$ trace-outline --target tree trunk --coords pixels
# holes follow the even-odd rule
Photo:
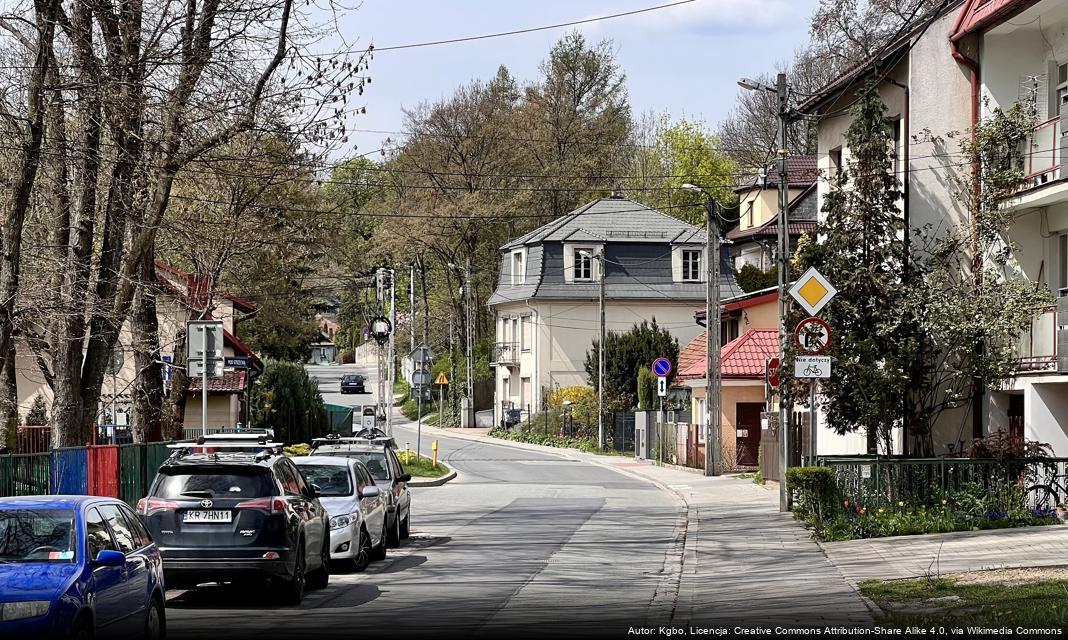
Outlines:
[[[130,321],[132,331],[136,377],[133,389],[133,433],[135,442],[158,442],[162,437],[163,374],[159,350],[159,331],[157,314],[154,257],[154,251],[150,251],[142,261],[142,266],[139,276],[139,287]]]
[[[171,440],[181,436],[184,423],[186,403],[190,381],[186,373],[186,333],[184,327],[178,327],[174,346],[171,383],[168,394],[164,402],[162,421],[164,439]]]
[[[0,243],[2,258],[0,265],[0,352],[3,358],[0,368],[0,442],[13,451],[16,444],[18,417],[17,380],[15,375],[16,363],[15,309],[19,288],[23,228],[32,190],[38,173],[44,136],[44,117],[46,110],[46,79],[52,54],[57,11],[59,0],[47,0],[36,5],[36,23],[39,36],[35,60],[27,89],[27,113],[28,127],[22,146],[21,165],[14,176],[3,220],[3,234]]]

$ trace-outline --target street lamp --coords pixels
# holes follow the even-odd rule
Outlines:
[[[706,308],[705,321],[706,353],[706,438],[704,472],[705,476],[716,475],[722,462],[721,364],[720,339],[720,275],[719,270],[720,250],[719,203],[713,196],[701,187],[686,183],[681,188],[687,191],[704,195],[706,199]]]
[[[748,90],[761,90],[775,93],[778,100],[779,138],[779,181],[778,190],[779,202],[777,243],[778,247],[778,300],[780,353],[785,355],[787,330],[785,324],[785,309],[786,285],[789,281],[788,240],[788,226],[787,213],[789,201],[787,177],[788,137],[788,127],[794,116],[789,107],[788,87],[785,73],[778,73],[775,88],[747,78],[739,78],[738,85]],[[785,479],[787,466],[789,461],[789,416],[785,395],[780,386],[779,397],[779,418],[780,446],[779,467],[780,511],[787,511],[789,507],[789,498]]]
[[[462,290],[464,296],[465,304],[466,344],[467,349],[466,368],[467,377],[466,384],[466,390],[468,406],[467,411],[463,412],[464,418],[461,422],[461,428],[466,421],[470,427],[474,427],[473,404],[473,323],[470,258],[468,258],[465,266],[461,267],[453,263],[447,263],[448,268],[462,272],[464,276],[464,284]]]

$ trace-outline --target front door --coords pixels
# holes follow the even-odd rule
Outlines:
[[[764,410],[764,403],[737,403],[735,424],[736,430],[736,440],[737,462],[738,466],[756,466],[758,462],[758,454],[761,437],[761,414]]]

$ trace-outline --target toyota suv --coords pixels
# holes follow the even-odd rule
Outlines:
[[[147,495],[138,502],[137,512],[160,549],[168,588],[191,588],[204,582],[269,581],[277,585],[285,603],[300,604],[306,587],[319,588],[327,586],[330,572],[329,516],[319,500],[317,487],[306,482],[298,468],[280,453],[280,445],[265,445],[258,450],[247,441],[203,443],[176,445],[177,450],[161,467]]]

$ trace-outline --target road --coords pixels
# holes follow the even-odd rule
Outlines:
[[[352,637],[366,630],[394,637],[462,636],[485,637],[625,637],[629,628],[666,622],[673,582],[664,565],[678,550],[673,537],[681,509],[673,496],[653,484],[601,467],[543,453],[441,436],[439,454],[460,476],[442,487],[413,489],[412,538],[363,574],[333,575],[327,589],[310,593],[300,608],[281,609],[266,603],[263,594],[216,587],[172,595],[168,603],[169,632],[172,638],[237,637]],[[328,403],[355,405],[374,397],[338,394],[340,375],[354,371],[373,377],[372,367],[348,366],[309,367]],[[394,428],[398,441],[416,443],[414,430],[401,426]],[[424,436],[423,450],[428,452],[430,439]]]

